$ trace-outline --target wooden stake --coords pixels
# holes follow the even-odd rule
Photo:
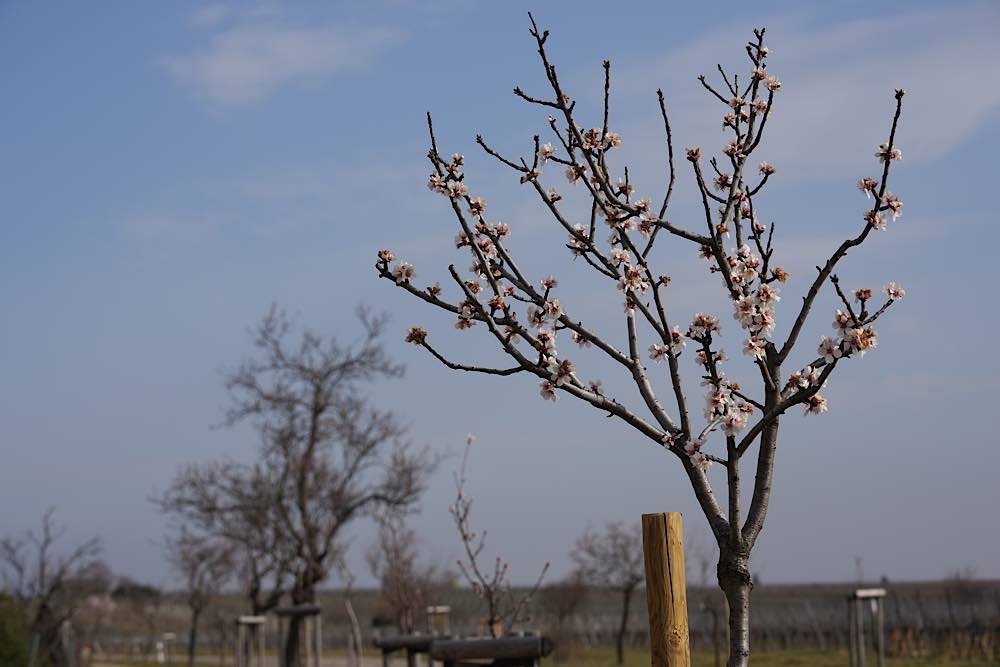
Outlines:
[[[686,591],[682,517],[680,512],[643,514],[642,519],[643,544],[646,580],[646,589],[650,634],[652,667],[690,667],[689,633]]]

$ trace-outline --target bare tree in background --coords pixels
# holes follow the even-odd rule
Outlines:
[[[417,630],[418,619],[430,602],[430,596],[442,577],[434,564],[420,564],[417,548],[419,539],[414,531],[405,525],[402,517],[392,515],[380,517],[377,542],[372,545],[365,556],[371,573],[379,581],[381,598],[391,610],[400,634],[411,634]]]
[[[450,298],[439,285],[417,287],[414,266],[386,248],[377,253],[377,275],[454,318],[457,330],[481,329],[489,343],[512,360],[513,365],[469,364],[452,360],[431,344],[427,331],[414,325],[405,336],[451,369],[497,376],[525,375],[537,379],[543,399],[572,396],[631,427],[635,433],[678,460],[720,547],[717,578],[729,601],[730,665],[745,665],[749,659],[750,555],[764,524],[771,492],[780,418],[797,405],[808,414],[822,414],[828,406],[820,391],[837,366],[875,348],[878,340],[873,324],[905,292],[893,282],[885,285],[886,300],[878,306],[873,289],[842,290],[834,270],[845,254],[888,226],[902,211],[902,201],[887,189],[890,166],[901,156],[895,142],[904,93],[897,89],[890,131],[875,151],[881,178],[863,177],[858,186],[869,202],[853,233],[820,263],[801,302],[792,305],[791,325],[783,340],[775,335],[779,286],[789,274],[776,263],[775,226],[760,223],[761,192],[777,169],[760,161],[757,177],[750,172],[782,84],[769,68],[763,28],[745,45],[749,74],[729,76],[721,66],[718,88],[702,76],[699,82],[722,108],[721,123],[730,138],[718,157],[705,160],[698,146],[685,151],[700,205],[699,226],[667,215],[675,182],[673,138],[663,94],[658,92],[659,110],[664,129],[666,166],[661,204],[638,194],[628,169],[611,163],[623,138],[609,126],[610,62],[604,61],[603,113],[590,123],[564,88],[546,49],[549,32],[539,30],[532,18],[530,30],[551,91],[538,98],[515,87],[514,94],[547,113],[551,142],[534,135],[526,158],[505,156],[478,136],[477,143],[533,192],[563,235],[561,245],[621,294],[623,340],[616,341],[583,321],[558,297],[556,277],[534,277],[514,258],[509,225],[490,222],[485,199],[470,190],[462,155],[442,156],[430,121],[430,189],[446,198],[459,227],[455,245],[473,258],[468,273],[450,265],[447,272],[458,293]],[[719,318],[698,312],[685,329],[675,324],[684,318],[671,308],[670,277],[657,267],[656,240],[690,243],[691,255],[700,254],[733,309],[756,388],[730,378],[724,372]],[[834,336],[821,338],[818,348],[796,349],[808,316],[828,280],[839,303],[834,316]],[[605,391],[600,381],[581,379],[589,353],[618,368],[636,397]],[[691,411],[679,362],[688,343],[706,391],[703,416]],[[577,195],[563,194],[541,172],[552,165],[574,185]],[[727,498],[720,501],[706,471],[713,462],[724,468]],[[757,449],[753,489],[743,494],[742,459]],[[557,342],[569,338],[581,351],[574,361]],[[667,406],[660,397],[663,388],[674,404]],[[646,351],[656,368],[647,369]]]
[[[354,607],[354,577],[347,565],[342,553],[337,559],[335,566],[340,580],[344,584],[342,593],[346,613],[350,628],[349,638],[347,643],[348,653],[347,657],[348,667],[361,667],[364,661],[363,638],[360,623]]]
[[[457,561],[459,570],[471,586],[474,592],[485,603],[487,615],[483,622],[485,631],[492,637],[498,637],[526,619],[528,605],[540,586],[550,564],[546,562],[532,588],[520,595],[515,595],[509,580],[509,564],[498,555],[491,568],[483,565],[479,560],[485,547],[486,531],[478,533],[472,529],[470,522],[473,499],[466,491],[466,472],[468,457],[476,437],[469,434],[459,471],[455,472],[456,498],[449,511],[460,536],[466,557]]]
[[[627,629],[632,595],[644,579],[644,566],[641,528],[638,524],[628,525],[621,522],[610,522],[601,533],[588,529],[577,541],[571,557],[588,582],[609,588],[622,596],[622,608],[620,621],[616,636],[616,660],[619,665],[624,664],[624,640]]]
[[[191,613],[188,636],[188,666],[193,665],[201,615],[214,598],[219,595],[232,575],[236,545],[223,538],[209,538],[198,535],[183,527],[167,541],[167,554],[170,565],[183,579],[185,591],[184,596]]]
[[[154,501],[162,511],[183,521],[201,536],[222,538],[234,545],[233,557],[241,586],[252,614],[260,615],[277,606],[289,586],[295,556],[294,545],[280,514],[278,499],[283,492],[285,471],[260,462],[251,465],[224,461],[189,464],[179,470],[167,491]]]
[[[549,634],[553,641],[554,647],[553,658],[555,662],[564,662],[569,656],[572,631],[566,628],[567,622],[581,607],[586,602],[588,591],[584,575],[580,570],[575,570],[559,581],[543,586],[538,593],[539,603],[550,619]]]
[[[160,613],[164,605],[166,595],[160,588],[125,577],[120,577],[113,590],[111,596],[114,602],[121,605],[130,611],[132,616],[141,619],[145,626],[145,640],[141,650],[148,657],[155,649],[155,639],[159,634]]]
[[[338,540],[345,525],[362,517],[385,511],[406,512],[415,504],[436,461],[427,449],[415,447],[403,438],[405,431],[391,412],[372,407],[362,391],[364,383],[401,376],[402,368],[387,357],[380,340],[385,317],[374,317],[362,308],[357,313],[363,330],[359,340],[349,346],[306,330],[294,343],[290,323],[281,311],[273,307],[256,328],[253,337],[256,355],[225,376],[232,403],[226,414],[227,426],[249,421],[261,436],[260,460],[254,466],[226,465],[232,479],[259,481],[261,505],[257,514],[268,526],[265,536],[290,556],[288,593],[294,605],[316,603],[316,585],[326,579],[341,553]],[[194,484],[182,480],[171,488],[161,503],[179,515],[197,520],[204,515],[199,490],[207,486],[214,488],[220,509],[243,511],[244,495],[219,491],[218,485]],[[286,664],[295,667],[300,661],[301,618],[291,617],[285,650]],[[211,534],[210,528],[225,520],[225,514],[198,527]]]
[[[101,550],[99,540],[96,536],[66,552],[58,553],[56,544],[65,532],[56,526],[51,508],[43,515],[40,532],[29,531],[21,537],[4,537],[0,542],[0,573],[4,589],[14,600],[23,615],[25,624],[31,634],[38,638],[38,644],[49,664],[58,667],[70,664],[74,657],[67,654],[61,635],[61,629],[73,616],[79,604],[91,594],[106,592],[108,581],[99,577],[107,568],[96,559]]]

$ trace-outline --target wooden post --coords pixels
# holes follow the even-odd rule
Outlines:
[[[642,527],[646,582],[646,592],[649,621],[652,667],[690,667],[689,633],[685,575],[682,517],[679,512],[642,514]]]

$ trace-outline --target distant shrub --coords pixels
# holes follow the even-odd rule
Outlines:
[[[29,645],[28,634],[25,628],[20,611],[10,596],[0,595],[0,665],[27,665],[29,657]]]

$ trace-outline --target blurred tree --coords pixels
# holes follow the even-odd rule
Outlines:
[[[638,524],[627,526],[621,522],[610,522],[601,533],[588,529],[577,541],[571,556],[585,579],[596,585],[607,587],[622,595],[622,613],[616,636],[616,661],[618,665],[624,664],[624,640],[627,629],[632,595],[644,579],[644,566],[641,528]]]
[[[66,552],[55,554],[55,544],[65,531],[56,526],[53,517],[55,510],[51,508],[43,515],[40,532],[28,531],[21,537],[6,537],[0,540],[0,573],[5,591],[14,601],[21,612],[23,621],[31,635],[37,638],[41,652],[52,667],[59,667],[70,663],[74,656],[68,654],[61,631],[64,623],[70,620],[82,600],[108,583],[102,577],[108,568],[95,560],[101,549],[97,536]]]
[[[392,515],[380,517],[377,543],[373,543],[365,556],[371,573],[380,582],[380,596],[392,612],[398,631],[402,634],[411,634],[417,630],[418,620],[430,602],[431,593],[441,582],[442,576],[434,564],[420,564],[417,549],[419,540],[414,531],[404,524],[402,517]]]
[[[222,538],[207,538],[193,533],[184,526],[179,532],[168,539],[167,546],[168,560],[175,572],[182,577],[185,591],[184,597],[191,613],[188,636],[188,665],[193,666],[200,618],[206,608],[221,591],[232,575],[235,547],[233,543]]]
[[[539,603],[549,619],[549,634],[553,641],[554,647],[553,657],[556,662],[564,662],[569,656],[572,632],[566,628],[567,621],[577,612],[587,599],[588,591],[583,573],[578,568],[561,580],[542,587],[539,592]]]
[[[289,341],[292,326],[283,313],[273,306],[254,331],[253,342],[257,353],[225,376],[232,403],[226,414],[226,425],[250,422],[262,439],[256,464],[218,463],[184,468],[158,503],[164,511],[184,519],[204,534],[233,538],[248,547],[245,529],[258,524],[261,544],[250,544],[255,554],[265,544],[277,547],[271,583],[286,585],[293,605],[316,603],[316,585],[326,579],[340,554],[339,538],[344,527],[356,519],[385,511],[406,512],[415,505],[437,461],[426,448],[417,448],[403,438],[405,430],[391,412],[373,408],[361,389],[364,383],[402,375],[402,368],[387,357],[380,340],[386,318],[371,316],[364,308],[357,311],[363,332],[359,342],[347,346],[304,330],[297,343]],[[292,616],[284,649],[286,664],[293,667],[300,663],[301,619]],[[249,558],[248,570],[253,576],[257,561]]]

